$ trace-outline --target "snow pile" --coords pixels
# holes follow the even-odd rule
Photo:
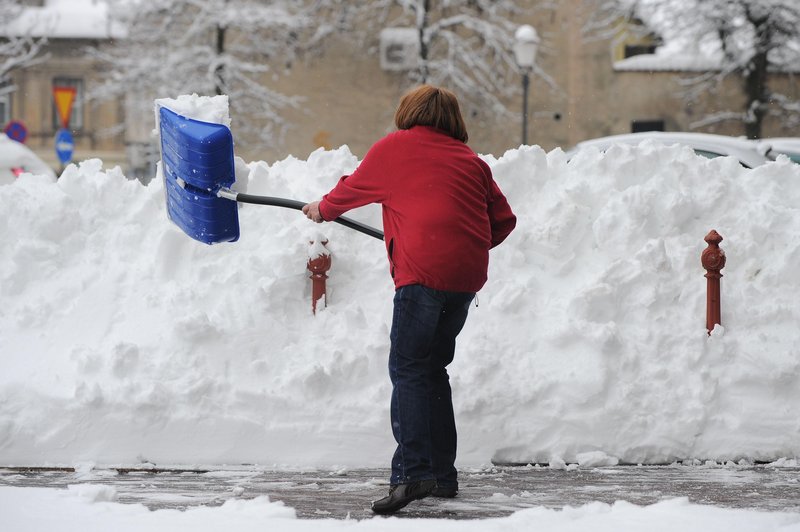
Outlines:
[[[83,500],[72,490],[0,487],[0,499],[7,503],[4,513],[4,523],[12,529],[33,532],[50,532],[54,530],[65,532],[168,530],[217,531],[223,529],[242,531],[273,529],[292,532],[314,532],[322,530],[397,531],[408,530],[408,521],[400,518],[377,518],[366,520],[297,520],[293,510],[263,497],[247,500],[228,499],[222,506],[189,508],[185,511],[167,510],[151,511],[139,504],[121,504]],[[414,530],[499,532],[509,530],[617,532],[640,531],[644,525],[653,532],[701,532],[734,530],[741,532],[800,531],[800,514],[775,512],[770,513],[739,509],[725,509],[691,504],[685,499],[673,499],[642,507],[619,501],[611,505],[597,502],[575,508],[567,507],[562,510],[535,508],[519,511],[509,517],[467,521],[428,519],[414,519]]]
[[[66,487],[69,493],[91,503],[98,502],[115,502],[119,499],[115,488],[108,486],[89,484],[76,484]]]
[[[200,96],[196,94],[191,95],[182,95],[175,98],[164,98],[155,100],[155,121],[158,131],[159,117],[159,107],[165,107],[182,116],[196,120],[211,123],[224,125],[231,128],[231,120],[229,114],[229,98],[227,95],[205,96]]]
[[[602,450],[625,462],[667,461],[678,458],[763,459],[797,454],[800,425],[791,414],[800,404],[797,386],[800,375],[800,336],[793,324],[800,318],[795,274],[800,263],[800,209],[800,167],[785,161],[750,171],[742,168],[733,159],[701,160],[689,149],[644,143],[639,148],[619,147],[604,153],[586,152],[566,166],[559,151],[546,155],[537,149],[509,153],[493,166],[521,213],[520,232],[494,256],[493,285],[482,328],[500,333],[477,335],[483,350],[497,350],[502,366],[485,359],[466,370],[496,388],[513,387],[489,407],[476,401],[475,420],[487,416],[503,419],[503,430],[495,442],[498,460],[546,461],[553,453],[568,460],[586,450]],[[707,339],[704,329],[705,283],[699,261],[703,236],[714,227],[726,238],[722,246],[729,257],[723,280],[723,329]]]
[[[147,188],[93,159],[69,168],[58,181],[29,175],[0,188],[0,359],[0,464],[291,464],[325,466],[387,466],[393,447],[388,418],[390,387],[386,369],[392,293],[383,243],[335,224],[314,225],[296,211],[249,205],[240,208],[241,240],[209,247],[191,240],[166,220],[163,185],[156,179]],[[784,160],[749,171],[732,160],[699,158],[687,148],[645,145],[582,153],[568,164],[562,152],[529,147],[486,158],[519,217],[518,229],[492,254],[489,280],[462,333],[451,372],[460,437],[461,465],[497,460],[565,464],[661,463],[680,459],[753,460],[796,459],[800,454],[800,311],[797,275],[800,265],[800,168]],[[255,162],[246,167],[249,193],[307,200],[317,199],[358,163],[346,147],[273,163]],[[705,282],[699,260],[705,234],[712,228],[723,234],[728,263],[723,273],[723,324],[709,339],[704,328]],[[308,247],[323,232],[333,259],[326,308],[311,315]],[[349,214],[374,226],[380,222],[379,208],[371,206]]]

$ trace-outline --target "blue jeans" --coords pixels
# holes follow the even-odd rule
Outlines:
[[[474,293],[452,292],[436,290],[420,285],[410,285],[399,288],[395,293],[393,319],[390,337],[389,373],[393,386],[391,402],[391,418],[393,434],[398,445],[392,460],[391,485],[435,478],[440,486],[457,487],[457,474],[454,464],[456,456],[456,431],[447,366],[454,358],[455,340],[464,325]]]

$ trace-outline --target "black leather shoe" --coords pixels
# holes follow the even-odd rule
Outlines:
[[[453,498],[457,496],[458,492],[458,486],[439,486],[437,485],[434,489],[431,494],[432,497],[443,498]]]
[[[436,480],[423,480],[421,481],[399,484],[391,486],[388,496],[385,497],[372,503],[372,511],[377,514],[392,514],[403,508],[412,502],[429,496],[436,487]]]

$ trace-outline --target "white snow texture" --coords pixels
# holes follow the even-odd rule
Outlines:
[[[207,247],[190,239],[166,219],[163,184],[158,179],[145,187],[94,159],[69,166],[59,180],[28,175],[0,188],[0,352],[0,463],[7,465],[78,464],[219,464],[387,466],[393,447],[388,418],[390,387],[386,369],[393,289],[382,242],[333,224],[314,225],[296,211],[249,205],[240,207],[241,240]],[[784,159],[750,171],[730,159],[705,160],[688,149],[645,144],[582,153],[568,163],[562,151],[525,147],[486,159],[519,218],[516,231],[491,254],[490,277],[459,338],[456,358],[450,369],[459,434],[459,463],[532,462],[594,466],[621,463],[667,463],[677,460],[775,460],[800,456],[800,284],[800,167]],[[359,163],[346,147],[276,162],[241,165],[238,187],[251,193],[306,200],[317,199]],[[723,325],[709,337],[705,329],[705,273],[699,262],[708,230],[720,231],[728,261],[722,281]],[[311,314],[308,241],[327,237],[332,260],[326,308]],[[349,214],[372,225],[380,224],[380,208],[372,205]],[[112,501],[114,494],[90,492],[81,496]]]

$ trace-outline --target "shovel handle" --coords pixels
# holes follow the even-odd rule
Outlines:
[[[298,210],[302,210],[306,203],[296,200],[266,196],[260,196],[241,193],[237,193],[229,189],[219,189],[218,196],[238,202],[288,208]],[[384,233],[375,228],[345,217],[340,217],[332,221],[380,240],[384,240]]]

